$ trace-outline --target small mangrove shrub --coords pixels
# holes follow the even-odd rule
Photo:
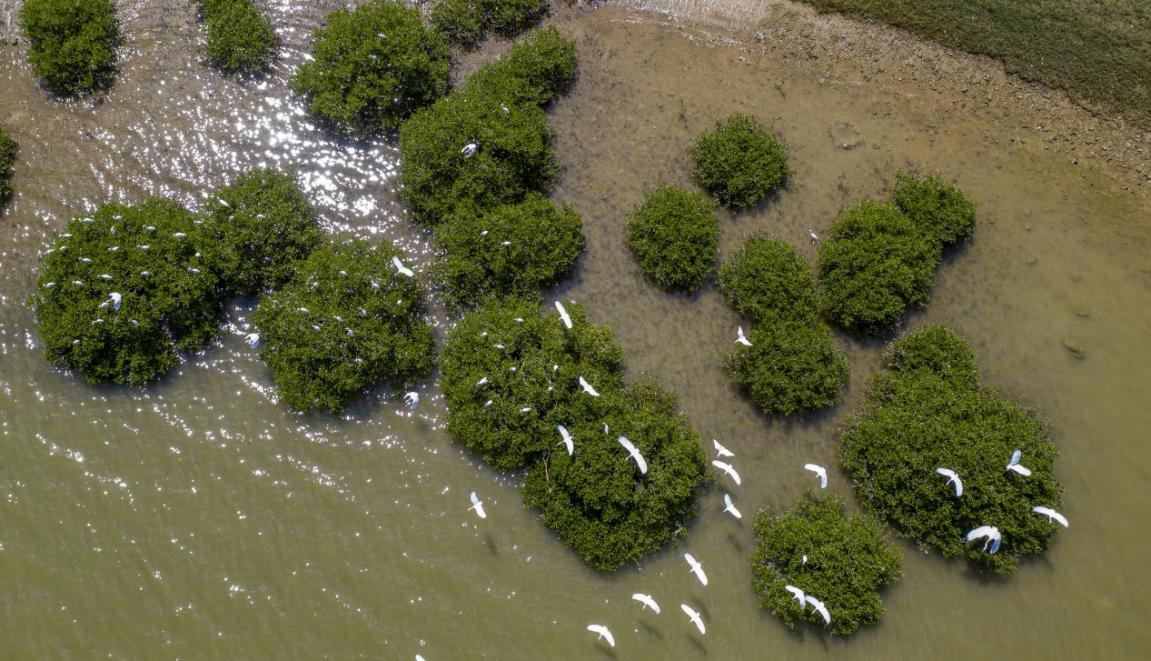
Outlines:
[[[482,40],[486,32],[492,31],[511,36],[532,26],[546,13],[549,5],[548,0],[441,0],[431,8],[430,19],[433,27],[454,43],[467,47],[473,46]]]
[[[865,625],[877,623],[885,610],[878,591],[901,578],[901,555],[894,545],[886,539],[882,525],[870,516],[846,513],[843,498],[808,493],[790,511],[774,516],[761,511],[754,524],[756,547],[752,561],[753,587],[761,607],[778,616],[791,628],[802,621],[828,627],[833,635],[849,635]],[[824,603],[832,619],[829,626],[812,605],[802,606],[793,594],[786,589],[789,584]]]
[[[116,71],[116,51],[120,41],[120,31],[114,3],[110,0],[24,0],[20,13],[20,23],[29,41],[28,60],[47,89],[62,96],[78,96],[106,89],[113,83]]]
[[[715,205],[701,194],[663,185],[646,194],[642,203],[633,213],[628,223],[628,245],[646,276],[663,287],[690,292],[697,290],[714,270],[718,255],[718,221]]]
[[[329,14],[324,25],[313,34],[313,60],[302,65],[291,82],[292,90],[304,98],[309,113],[336,131],[357,139],[395,130],[413,112],[430,104],[447,92],[450,63],[450,50],[442,35],[423,26],[418,9],[390,0],[371,0],[354,10],[340,9]]]
[[[579,69],[574,41],[562,36],[555,27],[547,27],[533,33],[527,38],[515,44],[499,59],[483,67],[466,80],[465,88],[475,89],[481,87],[505,97],[506,103],[521,102],[541,106],[545,106],[568,92],[574,83]]]
[[[423,320],[423,294],[416,280],[398,273],[390,260],[403,254],[389,245],[374,247],[358,240],[340,244],[331,244],[313,251],[283,288],[262,297],[252,319],[261,339],[260,354],[270,367],[278,393],[285,404],[302,411],[340,412],[349,400],[381,381],[397,387],[410,385],[431,373],[436,358],[431,326]]]
[[[211,63],[225,73],[236,75],[254,75],[269,69],[274,61],[279,40],[270,21],[256,6],[252,0],[200,0],[201,14],[206,26],[206,53]]]
[[[695,176],[700,185],[712,193],[725,206],[737,209],[754,207],[781,186],[788,175],[787,149],[778,138],[765,130],[754,116],[734,114],[719,122],[696,142],[692,154],[695,165]]]
[[[843,435],[843,465],[853,476],[855,492],[864,506],[925,549],[934,548],[946,556],[963,555],[978,567],[1009,575],[1020,557],[1040,553],[1046,548],[1059,525],[1032,511],[1033,506],[1060,508],[1062,488],[1051,470],[1057,453],[1044,424],[1031,412],[1005,400],[979,384],[978,370],[970,347],[946,327],[936,326],[908,333],[895,342],[888,353],[888,370],[873,378],[864,404],[849,422]],[[965,533],[984,524],[998,528],[1002,542],[995,554],[983,539],[967,543]],[[1015,450],[1021,450],[1021,464],[1031,471],[1027,476],[1006,470]],[[938,467],[956,472],[963,485],[962,496],[947,476],[936,473]]]
[[[758,326],[747,336],[752,346],[739,346],[726,358],[726,366],[733,381],[740,385],[763,412],[770,415],[788,415],[809,412],[835,404],[847,383],[850,371],[846,358],[836,349],[830,330],[820,322],[770,322]]]
[[[740,314],[762,323],[775,322],[813,322],[818,316],[818,296],[811,266],[799,252],[784,242],[771,238],[767,233],[758,233],[749,238],[719,269],[718,277],[721,290],[729,303]]]
[[[974,203],[959,189],[934,175],[925,176],[914,173],[900,173],[891,192],[892,203],[919,228],[943,248],[968,239],[973,234],[976,221],[976,209]]]
[[[191,213],[175,202],[154,197],[134,206],[106,204],[90,216],[73,219],[45,256],[39,280],[39,292],[31,301],[35,308],[46,357],[53,364],[74,370],[87,382],[143,385],[159,378],[177,363],[176,351],[200,350],[216,336],[224,293],[213,268],[216,246]]]
[[[5,203],[12,193],[11,181],[14,166],[18,151],[18,143],[5,131],[0,128],[0,204]]]

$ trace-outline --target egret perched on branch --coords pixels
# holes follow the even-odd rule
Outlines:
[[[573,329],[573,324],[571,318],[563,304],[559,300],[554,302],[556,308],[559,313],[562,322],[567,329]]]
[[[818,599],[807,594],[806,599],[807,603],[811,605],[822,617],[828,626],[831,622],[831,617],[829,612],[824,603]]]
[[[805,469],[814,473],[819,478],[821,490],[827,488],[828,478],[826,468],[816,464],[808,463],[804,465]]]
[[[646,473],[648,469],[646,461],[640,452],[630,440],[623,436],[619,436],[617,440],[619,444],[623,446],[627,451],[629,455],[636,463],[642,475]]]
[[[792,594],[795,599],[796,599],[800,609],[803,610],[806,608],[807,598],[803,590],[793,585],[785,585],[785,589]]]
[[[632,599],[642,603],[641,610],[644,608],[649,608],[657,614],[661,613],[660,607],[651,595],[642,593],[633,593]]]
[[[998,551],[1001,541],[1001,534],[997,527],[986,525],[970,530],[966,535],[966,541],[970,542],[980,538],[986,538],[983,548],[986,552],[990,544],[990,553],[994,554]]]
[[[477,143],[472,142],[467,144],[461,149],[461,153],[464,158],[469,158],[475,154],[479,147]]]
[[[736,455],[720,443],[715,439],[713,439],[713,444],[717,453],[717,457],[733,457]]]
[[[700,633],[702,635],[706,634],[706,628],[699,613],[686,604],[681,603],[681,608],[684,613],[687,614],[691,622],[696,626]]]
[[[730,495],[725,492],[724,497],[725,507],[724,512],[730,513],[735,519],[742,519],[742,513],[736,508]]]
[[[591,396],[595,397],[599,397],[600,395],[596,390],[583,376],[579,376],[578,380],[581,387],[584,391]]]
[[[481,387],[486,384],[490,382],[487,376],[484,376],[477,382],[475,387]]]
[[[574,442],[572,437],[568,430],[562,425],[557,425],[557,429],[561,435],[562,439],[557,445],[564,444],[570,457],[574,452]]]
[[[751,348],[752,344],[746,336],[741,325],[737,329],[737,338],[735,342]]]
[[[398,256],[392,256],[392,263],[398,273],[407,277],[413,277],[414,273],[411,269],[405,266]]]
[[[708,579],[703,569],[702,564],[698,561],[689,553],[684,553],[684,558],[690,566],[690,571],[695,575],[702,585],[707,586],[708,584]]]
[[[468,510],[474,510],[481,519],[486,519],[486,514],[482,502],[473,490],[470,495],[470,500],[472,505]]]
[[[739,475],[735,468],[728,463],[717,460],[712,460],[712,465],[722,471],[727,475],[731,477],[734,482],[737,486],[741,485],[741,480]]]
[[[1069,527],[1069,523],[1066,517],[1060,513],[1050,508],[1043,506],[1034,506],[1031,511],[1048,517],[1049,521],[1057,522],[1064,527]]]
[[[1006,471],[1011,471],[1025,477],[1031,475],[1031,470],[1020,464],[1021,456],[1021,450],[1015,449],[1010,460],[1006,467]]]
[[[120,293],[112,292],[108,300],[105,301],[98,306],[99,309],[104,309],[111,305],[114,311],[118,312],[121,308],[122,296]]]
[[[610,631],[606,626],[597,624],[591,624],[587,626],[587,630],[597,634],[599,640],[606,641],[610,647],[615,648],[615,642],[614,637]]]
[[[941,467],[935,470],[936,473],[948,477],[948,484],[954,484],[955,492],[955,496],[958,497],[962,496],[964,488],[961,480],[958,474],[954,470]]]

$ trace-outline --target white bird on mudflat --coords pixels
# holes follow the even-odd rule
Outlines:
[[[940,467],[935,470],[936,473],[948,477],[948,484],[954,484],[955,492],[955,496],[958,497],[962,496],[964,488],[961,480],[958,474],[954,470],[946,468]]]
[[[561,302],[557,300],[554,304],[560,316],[562,322],[567,329],[572,329],[573,327],[572,319],[566,309]]]
[[[737,519],[742,519],[742,513],[736,508],[730,495],[725,492],[724,497],[725,507],[724,512],[730,513],[731,515]]]
[[[1031,511],[1048,517],[1049,521],[1057,522],[1066,528],[1069,527],[1069,523],[1065,516],[1058,512],[1050,508],[1043,506],[1034,506]]]
[[[820,488],[823,489],[827,488],[828,478],[826,468],[816,464],[808,463],[804,465],[805,469],[814,473],[820,479]]]
[[[570,457],[574,454],[574,441],[569,431],[562,425],[557,425],[557,429],[561,435],[562,439],[557,445],[564,444]]]
[[[623,436],[617,438],[618,443],[626,449],[629,455],[636,463],[642,475],[647,473],[648,467],[646,461],[640,452],[630,440]]]
[[[809,236],[813,244],[817,244],[819,242],[819,238],[813,227],[812,229],[809,229]]]
[[[733,457],[736,455],[720,443],[715,439],[713,439],[713,445],[716,451],[718,457]]]
[[[249,347],[253,349],[259,348],[261,342],[261,338],[259,333],[252,332],[245,336],[245,340]]]
[[[407,277],[413,277],[414,273],[411,269],[405,266],[398,256],[392,256],[392,263],[398,273]]]
[[[821,600],[806,594],[806,601],[821,615],[825,622],[825,626],[831,624],[831,617],[829,612],[824,603]]]
[[[1021,456],[1021,450],[1015,449],[1010,460],[1006,467],[1006,471],[1011,471],[1025,477],[1031,475],[1031,470],[1020,464]]]
[[[467,144],[461,149],[461,153],[464,158],[469,158],[475,154],[479,147],[477,143],[472,142]]]
[[[706,628],[702,620],[700,613],[696,611],[686,604],[681,603],[681,610],[686,614],[687,614],[691,622],[696,626],[700,633],[702,635],[706,634]]]
[[[649,608],[657,614],[661,614],[661,608],[651,595],[643,593],[633,593],[632,599],[642,603],[641,610],[644,608]]]
[[[785,590],[791,593],[798,603],[800,609],[803,610],[806,608],[807,598],[805,592],[801,589],[793,585],[785,585]]]
[[[714,460],[710,463],[715,467],[719,469],[732,479],[737,486],[741,485],[741,479],[734,467],[727,463],[718,460]]]
[[[414,391],[409,391],[403,395],[403,400],[411,410],[415,410],[418,407],[420,398],[418,392]]]
[[[578,379],[580,385],[583,390],[588,394],[594,397],[599,397],[600,395],[592,385],[581,375]]]
[[[735,342],[751,348],[752,344],[746,336],[741,325],[737,329],[737,338]]]
[[[610,631],[606,626],[597,624],[587,624],[587,630],[597,634],[599,640],[606,641],[610,647],[615,648],[615,641],[614,637]]]
[[[702,585],[707,586],[708,584],[708,579],[703,569],[702,564],[698,561],[689,553],[684,553],[684,558],[690,566],[690,570],[696,577]]]
[[[486,514],[482,502],[473,490],[470,495],[470,500],[472,505],[468,510],[474,510],[481,519],[486,519]]]
[[[998,551],[1001,541],[1001,534],[997,527],[984,525],[971,530],[967,533],[965,538],[968,543],[980,538],[986,538],[983,548],[983,550],[987,551],[990,544],[990,553],[994,554]]]

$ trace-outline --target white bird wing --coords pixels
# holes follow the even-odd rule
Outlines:
[[[1032,512],[1047,516],[1048,518],[1056,521],[1065,527],[1069,527],[1069,523],[1066,517],[1060,513],[1050,508],[1043,506],[1036,506],[1032,508]]]
[[[681,603],[681,609],[689,618],[699,631],[701,635],[706,633],[706,628],[699,613],[686,604]]]
[[[980,526],[969,531],[966,536],[966,541],[969,542],[979,538],[992,536],[997,531],[993,526],[985,525],[984,526]]]
[[[578,380],[580,385],[586,393],[594,397],[599,397],[600,395],[596,390],[583,376],[579,376]]]
[[[396,268],[399,273],[409,277],[413,276],[415,274],[403,264],[399,257],[393,255],[392,259],[392,263]]]
[[[1021,460],[1021,450],[1019,449],[1014,450],[1010,460],[1008,464],[1008,467],[1018,464]]]
[[[651,595],[640,593],[633,593],[632,599],[640,602],[657,614],[661,614],[661,608]]]
[[[962,496],[963,492],[963,483],[959,476],[954,470],[941,467],[934,471],[938,474],[948,478],[948,483],[953,483],[955,486],[956,497]]]
[[[1031,475],[1031,469],[1027,468],[1020,464],[1014,464],[1008,466],[1008,470],[1016,473],[1022,476],[1026,477]]]
[[[807,596],[806,599],[823,618],[826,624],[830,624],[831,620],[830,613],[823,602],[811,596]]]
[[[720,443],[715,439],[713,439],[713,444],[718,456],[721,457],[733,457],[736,455]]]
[[[736,343],[749,347],[753,345],[746,336],[741,326],[737,327],[737,338]]]
[[[703,569],[702,564],[698,561],[689,553],[685,553],[684,557],[691,569],[691,571],[704,586],[708,586],[708,579]]]
[[[807,598],[803,590],[793,585],[785,585],[785,589],[793,595],[799,603],[799,607],[803,610],[806,606]]]
[[[646,474],[648,467],[646,461],[640,452],[632,442],[628,439],[626,437],[620,436],[617,440],[628,452],[632,459],[634,459],[642,474]]]
[[[736,508],[730,495],[725,493],[724,496],[724,501],[726,506],[724,511],[729,512],[737,519],[742,519],[742,515],[740,511]]]
[[[562,438],[561,443],[564,444],[570,457],[574,452],[574,443],[569,431],[563,425],[557,425],[557,429],[560,433]]]
[[[826,469],[822,466],[811,463],[804,464],[805,469],[813,472],[817,475],[820,481],[821,488],[826,488],[828,479]]]
[[[555,301],[555,306],[559,313],[562,322],[567,329],[572,329],[573,326],[571,318],[566,309],[560,301]]]
[[[611,648],[615,648],[615,642],[614,637],[608,628],[605,625],[591,624],[587,626],[587,630],[597,634],[601,640],[606,640]]]

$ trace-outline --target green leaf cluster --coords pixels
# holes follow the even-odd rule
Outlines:
[[[153,197],[136,206],[105,204],[90,216],[74,219],[46,253],[39,280],[39,292],[32,300],[39,320],[39,332],[49,362],[75,370],[85,381],[140,385],[157,379],[177,363],[176,351],[196,350],[206,345],[217,334],[222,298],[220,283],[213,267],[216,247],[194,215],[173,201]],[[120,310],[112,304],[113,293],[120,295]]]
[[[878,622],[885,610],[878,591],[901,578],[901,555],[893,544],[885,538],[883,526],[871,516],[846,513],[843,498],[836,496],[818,496],[808,493],[791,510],[773,517],[762,511],[755,520],[756,549],[752,559],[753,584],[760,606],[778,616],[791,628],[803,620],[824,627],[824,620],[813,607],[803,608],[785,586],[792,585],[823,602],[831,615],[830,632],[836,635],[849,635],[862,626]]]
[[[452,42],[469,48],[480,42],[489,30],[508,36],[512,36],[532,26],[548,11],[548,0],[441,0],[431,8],[430,19],[432,26]]]
[[[977,566],[1002,574],[1011,573],[1019,557],[1043,552],[1058,525],[1030,511],[1034,505],[1060,508],[1062,488],[1051,470],[1057,452],[1044,425],[1035,414],[1005,400],[979,384],[978,370],[969,347],[947,327],[933,327],[909,333],[894,343],[889,354],[889,370],[874,377],[864,405],[846,427],[842,455],[844,466],[853,475],[855,492],[864,506],[925,548],[935,548],[947,556],[963,555]],[[965,543],[965,532],[982,525],[996,526],[1002,534],[1002,545],[995,555],[983,550],[982,542]],[[1022,464],[1033,471],[1028,478],[1005,470],[1015,449],[1022,450]],[[964,485],[964,494],[958,498],[946,477],[934,473],[939,466],[956,471]]]
[[[78,96],[109,88],[114,81],[116,70],[116,50],[120,42],[120,32],[114,3],[110,0],[25,0],[20,11],[20,22],[29,42],[29,62],[47,89],[62,96]]]
[[[666,288],[691,292],[699,288],[714,270],[718,255],[718,219],[715,205],[702,194],[668,186],[662,186],[648,192],[640,206],[633,212],[628,224],[628,244],[644,273],[653,281]]]
[[[442,35],[422,25],[419,11],[394,0],[371,0],[354,10],[340,9],[329,14],[323,27],[313,34],[313,60],[302,65],[291,82],[292,91],[304,97],[309,113],[334,130],[358,140],[383,132],[393,132],[412,113],[430,104],[447,92],[451,51]]]
[[[736,209],[753,207],[781,186],[788,175],[787,149],[778,138],[765,130],[755,117],[736,113],[717,123],[714,128],[699,138],[694,147],[692,156],[695,163],[695,176],[699,184],[716,196],[723,205]]]
[[[976,207],[961,190],[934,175],[925,176],[914,173],[899,173],[891,194],[892,203],[906,216],[941,247],[946,247],[968,239],[974,231],[976,220]]]
[[[435,350],[431,326],[425,321],[422,294],[418,282],[395,271],[390,261],[403,255],[391,246],[373,247],[360,240],[320,247],[298,266],[294,277],[278,291],[263,296],[252,320],[261,337],[260,356],[268,363],[280,397],[288,405],[299,410],[338,413],[348,400],[380,381],[407,386],[428,375],[434,366]]]
[[[18,152],[18,143],[5,131],[0,128],[0,204],[6,202],[12,192],[11,183],[11,178],[13,174],[13,168]]]
[[[256,6],[252,0],[199,0],[203,19],[206,25],[207,35],[206,53],[212,64],[227,74],[253,75],[269,70],[275,58],[275,51],[279,44],[279,40],[270,21]]]

